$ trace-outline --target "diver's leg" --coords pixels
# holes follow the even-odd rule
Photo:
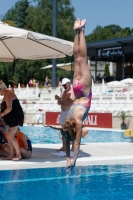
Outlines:
[[[75,63],[74,74],[73,78],[73,82],[75,82],[75,81],[80,79],[80,64],[79,60],[80,54],[80,46],[79,46],[80,44],[79,33],[80,19],[77,19],[74,24],[75,37],[74,40],[73,52]]]
[[[66,149],[66,142],[65,138],[62,137],[62,147],[61,148],[56,150],[57,151],[65,151]]]
[[[90,66],[88,65],[87,54],[87,49],[85,37],[84,32],[84,28],[83,28],[86,22],[85,18],[84,20],[81,21],[80,38],[80,61],[81,69],[80,67],[81,73],[81,83],[86,87],[87,87],[91,88],[92,76],[91,77]]]

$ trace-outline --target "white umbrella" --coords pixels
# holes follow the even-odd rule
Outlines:
[[[132,83],[133,85],[133,79],[131,78],[127,78],[122,80],[119,82],[126,83],[130,83],[128,84]]]
[[[127,87],[127,85],[121,82],[117,81],[114,81],[107,83],[107,86],[110,87]]]
[[[74,71],[74,67],[75,67],[74,63],[62,63],[60,64],[56,64],[56,67],[69,71]],[[53,67],[52,65],[50,65],[40,68],[41,69],[46,70],[44,69],[49,69]],[[92,70],[92,68],[89,69]]]
[[[1,22],[0,23],[0,50],[1,48],[0,55],[0,61],[3,62],[13,62],[15,58],[16,59],[20,59],[35,60],[40,59],[61,58],[67,56],[65,55],[71,56],[73,53],[73,42],[71,42],[57,38],[38,33],[27,30],[22,29],[10,26]]]
[[[63,63],[61,64],[56,64],[56,67],[67,70],[68,71],[74,71],[74,63]],[[40,68],[41,69],[46,70],[44,69],[49,69],[53,67],[52,65],[50,65]]]

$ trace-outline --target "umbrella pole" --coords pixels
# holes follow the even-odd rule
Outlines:
[[[125,56],[124,47],[122,47],[123,51],[122,56],[122,80],[123,80],[125,75],[124,68]]]
[[[53,0],[53,8],[52,12],[53,16],[52,17],[53,25],[52,26],[53,28],[52,33],[53,31],[53,36],[56,37],[56,33],[57,21],[57,0]],[[52,67],[53,65],[52,70],[52,87],[53,89],[57,87],[56,74],[56,59],[52,59]]]
[[[12,64],[12,77],[14,75],[15,69],[16,61],[15,58]]]

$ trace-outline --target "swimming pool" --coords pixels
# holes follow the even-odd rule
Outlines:
[[[77,167],[70,171],[65,171],[64,168],[53,168],[37,169],[15,170],[0,171],[0,199],[3,200],[7,199],[12,200],[16,199],[17,200],[48,200],[46,199],[53,200],[101,200],[117,200],[115,199],[124,200],[132,200],[133,198],[132,192],[133,186],[133,165],[106,165],[102,166],[97,166]]]
[[[28,126],[24,126],[20,129],[27,135],[28,135],[31,140],[33,144],[57,144],[61,143],[61,140],[59,135],[59,131],[57,130],[52,129],[48,127],[49,128],[43,127]],[[128,138],[126,140],[123,135],[123,132],[104,131],[91,130],[90,130],[88,135],[84,138],[81,139],[82,144],[86,143],[109,142],[129,142],[132,140]]]

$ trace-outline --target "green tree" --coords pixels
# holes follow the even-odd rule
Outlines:
[[[17,73],[14,73],[13,77],[12,75],[12,80],[8,80],[9,83],[18,84],[19,82],[19,77]]]
[[[12,78],[12,66],[13,64],[12,63],[8,63],[0,62],[0,80],[3,80],[8,86],[8,83],[9,85],[8,80]]]
[[[101,26],[97,26],[96,29],[94,29],[93,33],[87,36],[86,39],[87,42],[94,41],[103,40],[106,39],[114,37],[113,36],[112,32],[107,28],[102,28]]]
[[[111,35],[115,35],[123,29],[119,26],[114,24],[111,24],[111,25],[103,27],[106,28],[113,34]]]
[[[3,18],[2,21],[4,21],[4,22],[9,24],[10,25],[16,26],[20,28],[24,28],[26,24],[25,23],[25,19],[27,15],[27,9],[29,6],[28,0],[21,0],[17,2],[16,2],[14,7],[13,7],[7,11],[7,12]]]
[[[3,18],[2,21],[6,20],[13,21],[14,15],[15,17],[16,12],[14,7],[10,8],[12,9],[9,9]]]
[[[37,32],[42,33],[48,35],[52,35],[52,10],[53,4],[52,6],[53,1],[52,0],[46,1],[48,0],[37,0],[38,4],[38,6],[34,7],[32,6],[27,9],[26,24],[26,29],[33,30]],[[74,21],[75,21],[74,13],[74,9],[71,5],[70,0],[58,0],[57,3],[57,37],[71,41],[73,41],[73,29],[72,29]]]
[[[16,26],[13,20],[14,17],[16,12],[14,7],[11,8],[11,9],[7,11],[7,12],[3,18],[2,21],[5,23],[9,24],[11,26]]]
[[[16,26],[12,20],[3,20],[3,22],[11,26]]]
[[[105,26],[105,27],[98,26],[94,29],[92,33],[87,36],[86,37],[86,41],[88,42],[102,40],[114,38],[121,37],[129,36],[132,35],[133,31],[133,30],[128,27],[127,27],[123,29],[120,26],[116,25],[112,24],[114,25]]]
[[[105,64],[105,71],[104,72],[105,76],[109,76],[110,75],[109,68],[109,64]]]
[[[29,6],[28,0],[23,0],[16,2],[15,7],[15,13],[13,17],[13,19],[14,23],[18,26],[16,27],[23,28],[24,28],[26,24],[25,23],[25,19],[27,15],[27,9]]]
[[[116,37],[123,37],[132,35],[132,29],[129,28],[129,27],[125,27],[127,28],[122,29],[118,32],[116,33]]]

